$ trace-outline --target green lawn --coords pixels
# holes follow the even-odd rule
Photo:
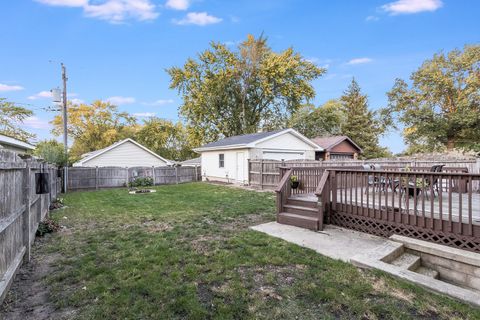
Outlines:
[[[56,211],[52,217],[68,228],[49,237],[38,250],[37,254],[56,256],[54,271],[43,282],[49,289],[49,300],[55,301],[57,310],[68,309],[78,319],[275,319],[364,318],[368,319],[409,318],[480,319],[479,310],[432,293],[380,273],[363,271],[351,265],[324,257],[312,251],[248,229],[248,226],[274,220],[274,195],[200,183],[156,187],[157,192],[152,194],[128,195],[125,189],[104,190],[95,192],[73,192],[64,199],[68,208]]]

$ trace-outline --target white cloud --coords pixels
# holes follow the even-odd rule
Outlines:
[[[86,16],[103,20],[106,20],[112,23],[121,23],[126,20],[131,19],[143,21],[156,19],[160,14],[156,11],[156,6],[149,0],[105,0],[101,2],[92,0],[37,0],[37,2],[53,6],[79,7],[83,8],[83,11]]]
[[[141,113],[133,113],[133,115],[140,118],[153,117],[157,114],[156,113],[148,112],[145,112]]]
[[[48,5],[53,6],[58,6],[77,7],[81,7],[88,4],[88,0],[36,0],[37,2]]]
[[[34,95],[28,97],[29,100],[36,100],[41,99],[52,98],[52,93],[49,91],[40,91],[40,92]]]
[[[132,97],[113,96],[106,99],[105,101],[109,102],[112,104],[117,105],[130,104],[135,103],[136,99]]]
[[[51,127],[48,121],[42,120],[35,116],[30,116],[32,117],[28,117],[23,121],[23,125],[24,125],[31,128],[40,129],[50,129]]]
[[[351,59],[351,60],[347,62],[347,64],[352,65],[362,64],[369,63],[373,61],[371,58],[363,57],[365,58],[359,58]]]
[[[442,0],[396,0],[398,1],[391,2],[384,5],[381,8],[392,15],[403,14],[410,14],[422,12],[427,11],[432,12],[438,9],[443,6]]]
[[[190,1],[188,0],[168,0],[165,5],[168,8],[176,10],[187,10],[190,5]]]
[[[164,105],[174,103],[174,100],[172,99],[160,99],[153,102],[148,103],[148,102],[143,104],[148,105],[154,106],[157,105]]]
[[[179,25],[195,25],[204,26],[206,25],[218,23],[222,21],[222,19],[214,16],[209,15],[207,12],[189,12],[183,19],[179,20],[174,20],[173,22]]]
[[[365,21],[369,22],[372,21],[378,21],[379,19],[379,17],[371,15],[369,17],[368,15],[365,19]]]
[[[9,85],[0,83],[0,92],[15,91],[19,91],[25,89],[21,86],[17,85]]]
[[[70,102],[73,104],[77,105],[84,104],[85,102],[84,100],[76,98],[72,98],[74,99],[69,99],[69,103]]]

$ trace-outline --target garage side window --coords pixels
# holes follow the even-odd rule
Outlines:
[[[224,168],[224,154],[219,154],[219,168]]]

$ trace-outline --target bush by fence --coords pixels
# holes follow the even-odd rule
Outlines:
[[[43,220],[48,213],[51,202],[56,199],[57,195],[61,190],[61,182],[57,175],[57,167],[30,159],[24,160],[18,157],[16,153],[5,150],[0,150],[0,266],[0,304],[3,299],[13,279],[15,273],[22,262],[30,260],[30,252],[39,222]],[[50,194],[36,194],[35,183],[35,173],[43,171],[49,173],[49,183]]]
[[[333,160],[327,161],[301,160],[277,161],[279,160],[249,160],[248,168],[249,178],[249,184],[253,187],[263,189],[274,189],[279,182],[280,178],[279,168],[283,166],[337,168],[342,167],[359,168],[366,164],[377,164],[383,167],[393,167],[404,168],[408,166],[412,168],[419,167],[430,167],[434,165],[441,164],[451,168],[466,168],[469,173],[480,173],[480,159],[462,160],[432,160],[404,159],[400,160],[394,159],[378,159],[376,160],[347,160],[337,161]],[[476,180],[473,184],[473,191],[480,192],[480,183]]]
[[[201,171],[200,167],[167,167],[162,167],[75,167],[69,168],[68,177],[68,190],[99,189],[103,188],[122,187],[126,186],[136,178],[141,177],[151,177],[154,185],[175,184],[188,182],[201,181]]]

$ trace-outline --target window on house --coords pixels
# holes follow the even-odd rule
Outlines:
[[[224,154],[219,154],[219,168],[224,168]]]

